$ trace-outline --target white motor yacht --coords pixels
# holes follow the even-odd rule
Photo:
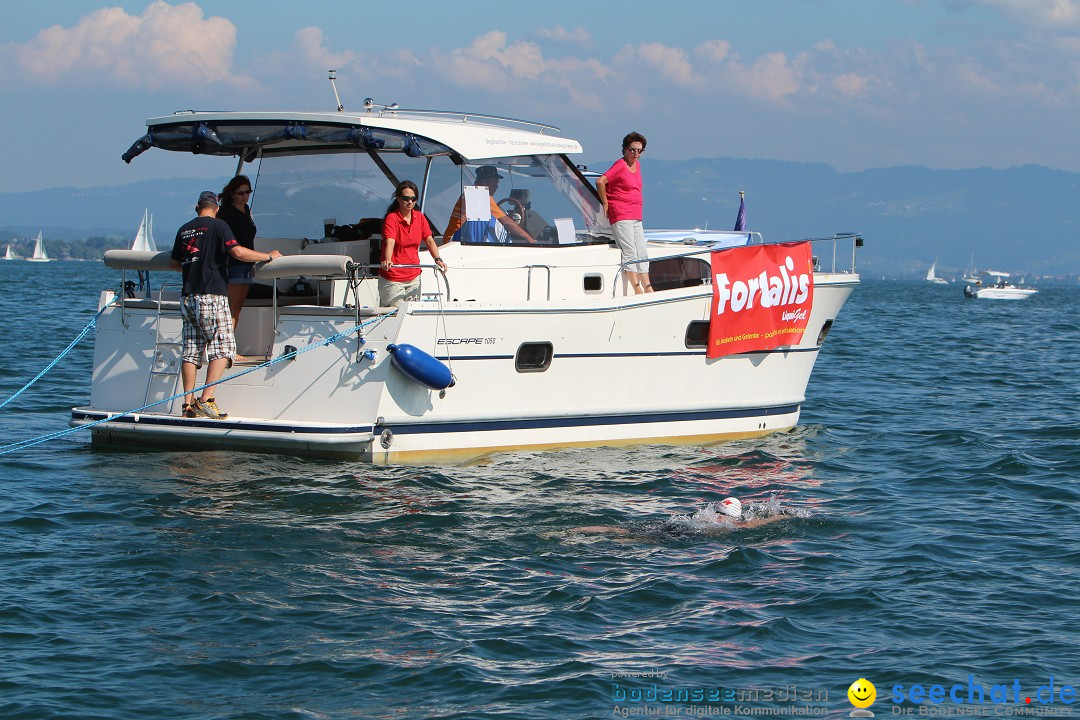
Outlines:
[[[583,148],[550,125],[474,114],[399,109],[367,101],[362,112],[184,112],[147,120],[148,130],[123,157],[128,163],[147,150],[238,157],[238,172],[257,177],[253,207],[258,251],[280,250],[285,256],[261,266],[237,327],[238,351],[249,360],[230,369],[214,394],[227,419],[182,418],[180,275],[169,270],[169,252],[109,250],[104,262],[117,271],[117,286],[100,295],[90,402],[72,410],[72,425],[90,425],[95,446],[244,450],[360,459],[377,463],[439,463],[461,461],[506,449],[643,444],[700,444],[785,431],[797,425],[814,363],[849,294],[860,284],[854,257],[861,238],[852,233],[792,243],[767,243],[754,231],[646,230],[653,293],[632,294],[596,190],[573,160]],[[377,283],[382,221],[398,181],[415,180],[448,270],[442,272],[421,244],[421,298],[396,308],[380,307]],[[476,236],[455,241],[440,237],[454,206],[483,166],[493,166],[503,178],[495,199],[528,233],[529,241]],[[118,292],[130,271],[152,272],[158,284],[142,294]],[[466,203],[469,223],[489,223],[487,204]],[[759,311],[775,319],[744,322]]]

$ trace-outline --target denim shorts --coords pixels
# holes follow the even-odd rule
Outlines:
[[[255,269],[253,263],[239,262],[231,259],[228,266],[228,280],[229,284],[239,284],[248,285],[253,284]]]

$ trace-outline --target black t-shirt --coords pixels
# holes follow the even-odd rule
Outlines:
[[[228,280],[227,261],[229,257],[228,249],[238,244],[228,224],[217,218],[206,216],[199,216],[185,224],[177,231],[171,255],[172,259],[182,263],[183,284],[182,295],[227,295]]]
[[[250,209],[246,207],[242,212],[229,202],[219,208],[217,218],[226,222],[230,227],[238,243],[245,248],[254,250],[254,241],[257,230],[250,213]]]

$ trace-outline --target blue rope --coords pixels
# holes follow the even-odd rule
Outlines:
[[[56,439],[123,417],[136,414],[154,406],[170,402],[188,395],[188,390],[135,409],[113,415],[90,423],[0,447],[0,456]],[[319,342],[285,354],[256,366],[239,372],[219,380],[215,385],[219,385],[250,373],[293,358],[310,350],[330,344],[358,331],[375,322],[380,322],[398,311],[376,317],[350,329],[337,333]],[[211,385],[204,385],[190,390],[190,394],[200,392]]]
[[[97,321],[105,310],[116,302],[118,296],[114,295],[112,299],[101,308],[94,317],[76,338],[48,365],[41,371],[29,382],[13,395],[6,400],[0,403],[0,408],[2,408],[15,399],[47,373],[67,354],[95,327]]]

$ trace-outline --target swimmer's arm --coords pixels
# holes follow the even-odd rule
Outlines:
[[[760,527],[784,519],[785,515],[773,515],[768,517],[751,519],[738,523],[737,527],[749,529]]]
[[[582,534],[609,535],[625,536],[629,534],[629,530],[615,526],[585,526],[576,529],[575,532]]]

